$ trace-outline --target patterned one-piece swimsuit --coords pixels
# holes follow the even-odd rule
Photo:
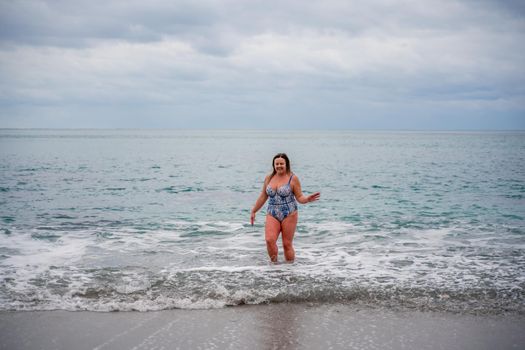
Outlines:
[[[297,203],[294,195],[291,188],[290,184],[293,177],[293,174],[292,174],[287,184],[280,187],[278,187],[275,191],[269,184],[266,189],[266,192],[269,198],[267,213],[271,215],[279,221],[281,222],[288,216],[297,210]]]

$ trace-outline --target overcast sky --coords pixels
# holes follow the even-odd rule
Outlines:
[[[525,2],[500,0],[322,1],[246,1],[72,0],[34,1],[0,0],[0,127],[190,128],[325,129],[525,129]]]

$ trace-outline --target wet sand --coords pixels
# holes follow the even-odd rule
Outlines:
[[[345,305],[272,304],[268,305],[246,306],[209,310],[174,310],[154,312],[122,312],[106,313],[53,311],[31,312],[0,312],[0,349],[230,349],[447,349],[525,349],[525,315],[487,316],[463,315],[433,312],[403,311],[363,308]]]

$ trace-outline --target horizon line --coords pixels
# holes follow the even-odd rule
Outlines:
[[[341,131],[384,132],[525,132],[525,129],[410,129],[404,128],[400,129],[386,128],[320,128],[296,129],[284,128],[280,129],[270,128],[196,128],[160,127],[48,127],[0,127],[0,130],[148,130],[195,131],[272,131],[295,132],[322,131]]]

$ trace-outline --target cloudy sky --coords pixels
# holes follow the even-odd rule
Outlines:
[[[213,1],[106,0],[102,1],[57,0],[45,1],[0,0],[0,127],[189,128],[339,129],[525,129],[525,6],[523,1],[458,0],[278,1],[235,0]]]

